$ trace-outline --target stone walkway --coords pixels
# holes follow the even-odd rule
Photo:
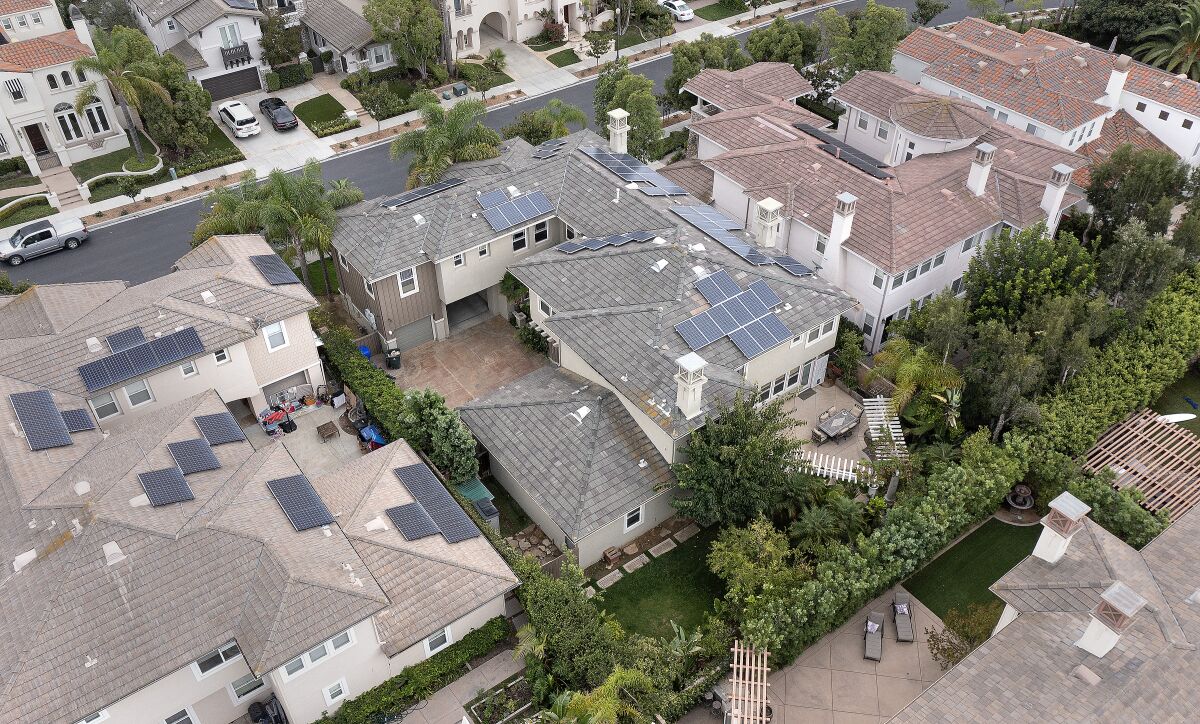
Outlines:
[[[521,662],[513,659],[512,650],[508,649],[500,652],[477,668],[437,692],[424,702],[421,708],[413,710],[405,719],[406,724],[460,724],[465,714],[464,705],[476,696],[479,691],[492,687],[521,670],[524,666]]]

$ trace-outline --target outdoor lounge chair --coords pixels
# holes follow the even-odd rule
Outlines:
[[[897,633],[897,642],[914,642],[912,619],[912,604],[910,594],[898,591],[894,596],[892,604],[892,611]]]
[[[824,433],[817,429],[813,429],[811,435],[811,442],[815,445],[819,445],[827,441],[828,437]]]
[[[883,639],[884,614],[873,610],[868,616],[864,629],[864,659],[880,662],[882,657]]]

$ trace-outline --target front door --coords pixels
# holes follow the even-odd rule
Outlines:
[[[30,143],[32,149],[36,155],[41,156],[49,153],[49,149],[39,124],[32,124],[24,127],[25,134]]]

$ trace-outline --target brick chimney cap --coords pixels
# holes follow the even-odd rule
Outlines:
[[[1146,599],[1121,581],[1114,581],[1101,595],[1102,600],[1111,605],[1127,617],[1132,617],[1146,605]]]
[[[1064,491],[1049,503],[1049,507],[1055,510],[1069,518],[1076,521],[1080,520],[1084,517],[1091,511],[1091,507],[1086,504],[1068,491]]]

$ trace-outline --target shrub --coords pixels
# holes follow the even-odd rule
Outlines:
[[[244,160],[244,156],[237,148],[232,148],[213,153],[202,152],[191,155],[182,163],[176,166],[177,176],[181,177]]]
[[[408,108],[406,101],[398,94],[393,92],[388,82],[385,81],[365,87],[356,94],[363,106],[364,110],[377,120],[390,118],[405,112]]]
[[[566,39],[567,29],[565,23],[545,23],[543,34],[544,33],[548,42],[560,42]]]
[[[18,156],[13,158],[0,160],[0,175],[15,174],[28,174],[29,170],[28,166],[23,157]]]
[[[449,73],[445,67],[441,65],[431,65],[428,70],[429,75],[432,85],[439,86],[446,84],[449,79]]]
[[[310,129],[317,137],[324,137],[355,128],[360,127],[361,123],[358,118],[350,119],[343,116],[335,119],[314,123]]]
[[[306,61],[303,63],[297,63],[271,68],[278,75],[280,88],[294,87],[310,80],[312,76],[312,64]]]
[[[327,50],[320,53],[320,57],[322,64],[328,66],[332,62],[334,54],[332,50]]]
[[[517,335],[522,344],[533,351],[540,354],[547,354],[549,350],[549,344],[546,338],[536,329],[529,325],[517,329]]]
[[[266,85],[269,92],[275,92],[279,90],[281,86],[281,80],[279,74],[276,72],[272,71],[265,74]]]
[[[304,77],[305,81],[312,80],[314,72],[312,62],[305,60],[299,64]]]
[[[929,650],[933,659],[945,670],[956,664],[989,638],[1000,615],[1001,606],[999,601],[994,601],[987,604],[971,603],[964,612],[956,608],[948,611],[943,621],[945,627],[940,632],[933,629],[926,629]]]

